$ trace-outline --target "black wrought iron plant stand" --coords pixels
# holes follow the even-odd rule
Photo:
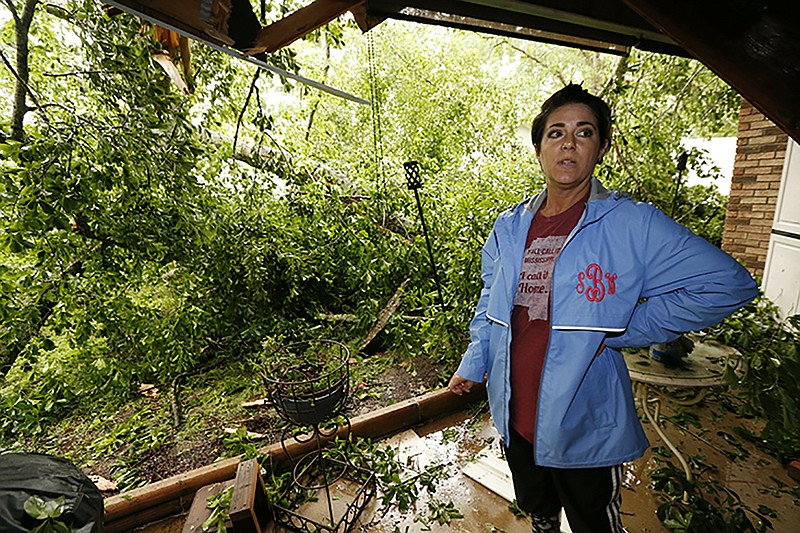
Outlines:
[[[377,482],[374,473],[351,463],[341,450],[323,449],[323,440],[328,440],[345,428],[345,437],[350,433],[350,420],[342,414],[349,393],[349,350],[344,344],[330,340],[316,340],[295,343],[279,348],[277,362],[272,369],[262,374],[276,410],[289,424],[283,432],[281,442],[285,455],[292,463],[292,482],[296,488],[316,492],[322,490],[326,498],[328,517],[327,523],[322,523],[300,513],[289,495],[291,489],[277,502],[272,502],[276,523],[296,531],[311,533],[344,533],[351,529],[376,492]],[[330,490],[330,486],[343,477],[359,485],[352,502],[336,518]],[[301,444],[313,442],[314,450],[296,458],[292,457],[286,443],[293,440]]]

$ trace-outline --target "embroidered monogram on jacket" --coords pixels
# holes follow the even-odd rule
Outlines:
[[[603,300],[606,295],[613,295],[616,291],[616,286],[617,274],[613,273],[604,273],[602,268],[597,263],[592,263],[583,271],[578,273],[578,283],[575,290],[580,294],[584,294],[589,302],[599,302]]]

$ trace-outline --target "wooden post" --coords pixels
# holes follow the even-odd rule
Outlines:
[[[260,473],[260,467],[256,459],[251,459],[240,464],[236,476],[230,507],[230,515],[234,531],[238,533],[262,533],[270,520],[269,505],[264,481]]]

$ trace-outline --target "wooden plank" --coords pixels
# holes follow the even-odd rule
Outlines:
[[[477,460],[466,464],[462,470],[464,474],[500,496],[510,502],[516,499],[510,470],[506,461],[502,456],[498,439],[478,453]]]
[[[361,352],[365,351],[372,342],[385,327],[389,319],[400,306],[402,303],[402,295],[411,279],[406,279],[401,284],[389,300],[383,310],[379,313],[378,317],[371,327],[367,335],[360,345],[359,350]]]
[[[371,0],[367,5],[367,13],[374,17],[389,17],[519,38],[608,53],[628,55],[630,46],[661,53],[685,55],[682,49],[662,35],[623,5],[621,0],[573,0],[565,2],[554,0],[533,2],[518,0],[486,0],[465,2],[445,0]]]
[[[365,33],[374,27],[386,20],[386,17],[379,17],[371,16],[368,12],[366,2],[362,1],[350,10],[354,17],[357,24],[363,33]]]
[[[110,498],[105,503],[105,520],[107,524],[133,513],[137,513],[142,509],[153,507],[186,495],[192,495],[202,486],[228,480],[233,479],[240,459],[231,458],[162,480],[146,486],[138,488]]]
[[[486,400],[486,391],[483,383],[473,387],[469,393],[459,396],[451,392],[446,388],[426,394],[415,399],[418,405],[419,413],[419,421],[433,420],[441,417],[447,414],[453,413],[464,409],[472,403]]]
[[[266,398],[252,401],[244,402],[240,404],[241,407],[246,409],[249,408],[260,408],[273,405],[273,403],[270,399]]]
[[[232,44],[232,40],[227,36],[227,20],[230,9],[230,1],[215,2],[220,12],[211,20],[205,21],[200,19],[200,2],[196,0],[171,0],[167,2],[160,0],[107,0],[108,3],[127,11],[141,14],[162,24],[181,30],[187,34],[199,39],[220,45],[224,44],[228,45]]]
[[[258,33],[253,48],[246,51],[247,55],[252,55],[263,52],[272,53],[288,45],[333,20],[363,1],[364,0],[317,0],[311,4],[302,8],[274,23],[261,29]]]
[[[193,495],[181,496],[157,504],[141,507],[137,513],[123,516],[111,523],[106,522],[104,529],[104,533],[124,533],[129,532],[144,524],[155,522],[159,520],[186,512],[186,509],[190,507]]]
[[[240,51],[229,47],[235,42],[228,37],[224,25],[222,29],[215,29],[212,25],[222,21],[217,19],[211,20],[212,24],[198,23],[206,26],[198,27],[191,18],[188,22],[177,17],[184,16],[183,12],[174,16],[159,9],[163,5],[174,7],[172,2],[165,2],[161,0],[143,0],[139,1],[125,0],[103,0],[113,6],[178,33],[205,43],[214,49],[230,55],[235,58],[247,61],[261,68],[277,74],[281,77],[291,79],[336,96],[364,105],[371,105],[368,101],[350,94],[267,63],[262,59],[243,55]],[[197,0],[174,0],[182,5],[188,2],[199,5]],[[215,0],[214,5],[224,6],[226,0]]]
[[[203,532],[202,524],[211,516],[211,509],[208,508],[208,498],[220,493],[226,490],[234,484],[233,479],[228,481],[211,484],[201,487],[197,492],[192,503],[191,507],[183,526],[182,533],[199,533]]]

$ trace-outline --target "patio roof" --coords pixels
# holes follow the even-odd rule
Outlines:
[[[115,7],[150,18],[217,47],[235,47],[248,56],[274,52],[350,10],[364,32],[390,18],[453,27],[617,54],[627,54],[632,47],[660,53],[697,58],[716,73],[796,141],[800,142],[800,4],[784,0],[671,0],[485,0],[317,0],[273,23],[263,27],[258,23],[249,0],[107,0]],[[250,10],[248,22],[256,21],[247,34],[240,18],[229,25],[232,12],[242,15],[242,8]]]

